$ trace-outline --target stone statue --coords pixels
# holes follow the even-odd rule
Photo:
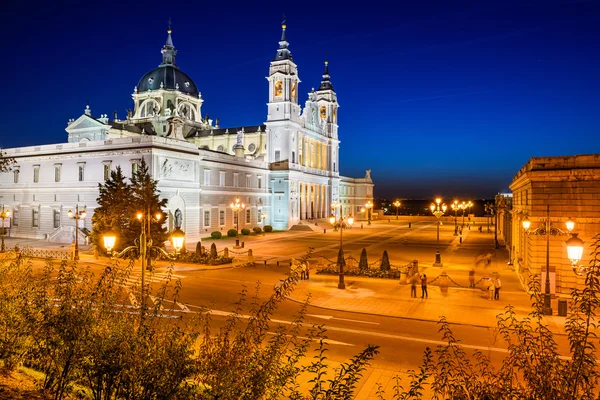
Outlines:
[[[243,139],[244,133],[243,127],[241,130],[237,131],[237,132],[236,146],[242,146]]]
[[[131,119],[132,117],[132,111],[131,109],[127,109],[127,119]]]
[[[367,179],[371,180],[371,175],[370,177],[371,169],[367,169],[366,172],[365,179]]]
[[[113,112],[113,117],[114,121],[117,121],[118,120],[117,116],[117,112],[115,109]]]
[[[174,217],[174,224],[176,228],[181,228],[182,224],[182,213],[180,209],[179,208],[175,210]]]

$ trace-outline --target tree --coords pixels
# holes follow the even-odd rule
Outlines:
[[[115,245],[115,250],[120,250],[133,243],[129,233],[131,230],[130,226],[131,216],[130,202],[132,197],[132,188],[127,183],[119,165],[115,170],[111,171],[110,177],[106,180],[104,184],[99,184],[99,196],[97,199],[99,206],[94,212],[92,219],[92,230],[91,239],[98,249],[103,249],[102,235],[110,229],[116,234],[118,239]],[[139,236],[139,229],[136,235]]]
[[[388,271],[391,269],[389,261],[387,250],[384,250],[381,261],[380,268],[381,271]]]
[[[12,165],[15,164],[15,159],[11,157],[5,157],[6,153],[0,150],[0,172],[10,172],[12,169]]]
[[[359,264],[359,269],[362,270],[367,270],[369,267],[368,262],[366,249],[364,247],[361,252]]]
[[[153,179],[150,174],[146,163],[142,157],[136,173],[131,177],[131,186],[132,196],[130,200],[130,214],[131,218],[129,226],[130,228],[127,237],[130,243],[141,234],[141,222],[136,218],[136,214],[139,212],[153,216],[160,215],[158,221],[153,218],[147,233],[152,240],[153,246],[164,247],[164,242],[168,240],[168,231],[166,225],[167,215],[163,210],[167,205],[167,199],[159,199],[160,192],[157,188],[158,181]]]

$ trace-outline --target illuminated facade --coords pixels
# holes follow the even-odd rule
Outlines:
[[[283,24],[279,48],[269,68],[268,82],[269,98],[266,122],[252,126],[226,127],[202,114],[203,98],[194,81],[179,69],[170,30],[162,52],[162,63],[141,78],[132,95],[134,106],[125,119],[110,118],[105,114],[93,118],[91,108],[86,107],[84,114],[68,122],[66,143],[6,149],[7,156],[16,158],[15,171],[0,176],[0,194],[4,203],[15,211],[11,229],[11,236],[41,238],[68,243],[76,232],[66,214],[77,205],[86,206],[89,216],[80,227],[91,229],[91,215],[97,205],[98,187],[118,164],[129,178],[143,157],[163,196],[168,200],[169,227],[173,229],[177,214],[188,241],[207,236],[214,230],[226,231],[234,226],[234,215],[227,205],[238,198],[246,204],[245,214],[240,216],[240,228],[271,225],[276,229],[287,229],[305,219],[329,217],[333,202],[340,202],[344,215],[357,213],[366,202],[373,199],[373,184],[368,170],[364,178],[343,178],[339,173],[338,102],[329,74],[327,62],[318,90],[310,92],[303,108],[298,101],[299,75],[286,38],[286,28]],[[84,240],[85,229],[78,232]]]

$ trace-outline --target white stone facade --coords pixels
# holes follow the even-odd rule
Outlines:
[[[14,172],[0,174],[0,200],[13,214],[10,221],[10,235],[16,237],[41,238],[68,243],[74,238],[75,224],[66,214],[77,206],[86,207],[88,215],[79,227],[91,230],[91,215],[97,206],[98,184],[104,182],[111,170],[120,165],[126,177],[130,177],[142,157],[146,161],[163,197],[168,200],[168,225],[172,230],[176,211],[182,215],[181,228],[185,231],[188,243],[208,236],[213,231],[225,231],[235,227],[234,215],[229,206],[238,197],[247,207],[240,215],[239,228],[271,225],[276,229],[287,229],[305,219],[329,217],[333,202],[341,203],[343,215],[353,215],[360,219],[361,209],[367,201],[373,200],[373,185],[369,170],[364,178],[346,178],[339,175],[338,103],[326,66],[321,88],[311,91],[303,109],[298,103],[298,70],[287,47],[284,27],[280,49],[270,67],[268,79],[269,100],[266,122],[257,126],[221,128],[218,122],[201,116],[202,98],[195,85],[175,64],[175,52],[170,35],[163,49],[163,64],[143,77],[133,93],[134,108],[124,121],[115,116],[110,122],[106,114],[94,119],[89,106],[77,120],[70,120],[66,129],[68,136],[66,143],[6,149],[7,156],[15,158]],[[80,229],[80,239],[85,240],[85,229]]]

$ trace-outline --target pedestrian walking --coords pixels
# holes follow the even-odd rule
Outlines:
[[[310,265],[309,261],[306,261],[306,280],[310,279],[309,278],[310,272]]]
[[[498,278],[496,278],[494,286],[494,300],[499,300],[499,292],[502,285],[501,286],[501,281],[498,276]]]
[[[488,286],[487,288],[489,296],[488,294],[488,296],[489,300],[493,300],[494,293],[495,291],[495,287],[494,282],[491,277],[489,278],[488,279]]]
[[[417,297],[417,290],[416,290],[418,279],[418,274],[414,274],[411,279],[411,297]]]
[[[474,286],[475,288],[475,271],[472,267],[469,271],[469,287],[473,288]]]
[[[428,298],[427,283],[427,277],[424,273],[421,279],[422,297]]]
[[[306,278],[306,263],[302,263],[301,266],[301,280],[305,280]]]

